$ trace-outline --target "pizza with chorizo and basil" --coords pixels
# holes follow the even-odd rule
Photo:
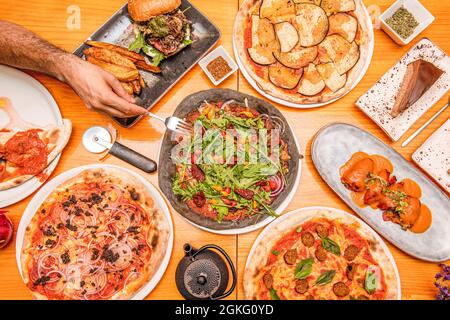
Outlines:
[[[313,209],[291,213],[268,231],[260,241],[256,243],[247,263],[244,279],[245,296],[249,299],[271,300],[346,300],[350,299],[365,300],[397,299],[399,290],[396,270],[391,259],[381,244],[381,239],[359,221],[351,216],[335,210],[322,210]]]
[[[169,224],[160,210],[156,207],[153,199],[144,186],[134,177],[125,171],[114,168],[102,168],[84,171],[55,189],[42,204],[27,227],[21,256],[22,272],[25,283],[37,299],[81,299],[90,300],[127,299],[133,297],[152,277],[161,263],[169,241]]]

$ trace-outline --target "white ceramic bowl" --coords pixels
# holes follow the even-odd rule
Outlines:
[[[382,30],[386,32],[397,44],[401,45],[405,45],[411,42],[415,38],[423,31],[434,21],[435,17],[417,0],[399,0],[394,3],[385,11],[382,14],[379,18],[381,23]],[[415,29],[413,33],[406,39],[403,38],[394,31],[386,22],[401,6],[402,6],[412,14],[415,18],[419,24]]]
[[[238,66],[229,54],[224,48],[223,46],[219,46],[200,61],[199,65],[214,85],[217,86],[234,73],[238,70]],[[219,56],[222,56],[231,68],[231,71],[222,78],[216,81],[212,75],[207,68],[208,64]]]

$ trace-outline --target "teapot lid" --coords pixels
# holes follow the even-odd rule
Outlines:
[[[189,243],[184,245],[185,256],[180,261],[176,271],[176,282],[178,290],[184,298],[191,300],[202,300],[219,299],[225,297],[224,293],[228,285],[229,277],[229,271],[227,265],[222,257],[217,253],[210,249],[216,249],[226,255],[227,261],[229,258],[220,247],[213,245],[209,245],[197,250],[193,248]],[[234,267],[231,262],[231,266],[233,273],[233,281],[235,277]],[[229,295],[234,288],[232,285],[232,289],[225,295]]]

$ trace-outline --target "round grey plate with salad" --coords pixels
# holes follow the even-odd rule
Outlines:
[[[278,109],[266,101],[230,89],[213,89],[193,94],[184,99],[175,110],[173,115],[200,124],[204,128],[200,143],[203,151],[198,153],[198,136],[194,134],[194,138],[177,136],[168,130],[162,141],[159,156],[159,169],[158,178],[160,188],[175,210],[190,222],[202,229],[215,233],[230,234],[238,234],[252,231],[264,226],[281,214],[293,198],[299,183],[301,171],[301,156],[296,138],[287,121]],[[222,133],[232,129],[238,131],[246,129],[267,130],[269,137],[273,129],[279,129],[279,152],[275,153],[268,142],[267,152],[258,152],[257,161],[251,161],[251,144],[240,143],[239,137],[234,139],[235,157],[242,151],[246,161],[233,160],[238,164],[222,163],[214,157],[218,154],[207,150],[216,136],[213,131]],[[188,160],[176,162],[183,154]],[[271,155],[277,155],[278,161],[271,160]],[[258,148],[264,148],[264,144],[258,143]],[[261,136],[263,131],[258,131],[258,140]],[[223,158],[228,159],[226,150]],[[226,145],[226,138],[222,145]]]

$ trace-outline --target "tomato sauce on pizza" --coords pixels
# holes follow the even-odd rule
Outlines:
[[[4,146],[0,146],[0,157],[13,164],[17,167],[17,174],[21,175],[26,174],[34,175],[40,173],[47,165],[47,159],[49,152],[47,145],[39,136],[38,133],[43,130],[35,129],[24,131],[17,133],[6,142]]]
[[[82,179],[72,184],[60,187],[44,202],[28,227],[23,253],[22,264],[29,289],[39,298],[54,299],[76,299],[99,300],[129,297],[147,281],[150,273],[149,266],[156,246],[159,241],[156,222],[153,218],[156,209],[142,206],[145,195],[129,184],[125,187],[99,174],[97,179]],[[152,205],[152,199],[146,199],[145,203]]]
[[[385,299],[387,287],[384,278],[383,270],[371,254],[370,243],[355,230],[351,226],[324,218],[316,218],[294,227],[280,238],[271,249],[265,264],[259,271],[256,298],[266,300],[327,299],[357,299],[372,300]]]

